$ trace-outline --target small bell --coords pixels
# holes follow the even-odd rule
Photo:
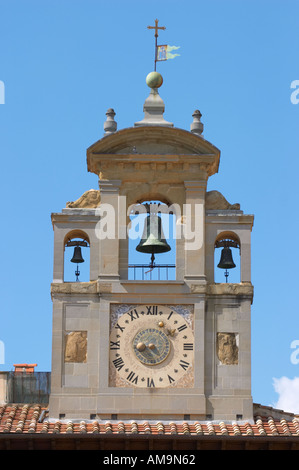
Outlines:
[[[79,246],[75,246],[74,250],[73,257],[70,261],[77,264],[85,262],[84,261],[83,256],[82,258],[81,247]]]
[[[78,264],[84,262],[81,251],[81,247],[79,246],[75,246],[73,256],[71,260],[72,263],[76,263],[77,264],[77,268],[75,272],[76,278],[76,282],[79,282],[79,278],[80,272],[78,268]]]
[[[225,246],[222,250],[220,260],[217,266],[218,268],[225,269],[225,273],[226,281],[227,283],[227,279],[229,275],[229,274],[227,270],[230,269],[235,268],[236,266],[233,260],[232,253],[231,249],[227,246]]]

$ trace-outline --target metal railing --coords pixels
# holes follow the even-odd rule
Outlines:
[[[176,264],[162,264],[156,265],[152,268],[147,264],[129,264],[128,267],[128,279],[131,280],[175,280],[176,272],[175,273]]]

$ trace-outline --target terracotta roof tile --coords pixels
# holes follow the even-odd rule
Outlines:
[[[177,427],[175,423],[174,422],[170,422],[169,425],[170,429],[170,433],[173,435],[176,435],[177,433]]]
[[[117,425],[117,431],[120,435],[121,434],[125,433],[125,426],[123,422],[119,422]]]
[[[212,423],[209,421],[206,426],[207,427],[207,431],[209,435],[215,435],[215,431],[213,423]]]
[[[299,434],[299,420],[298,418],[294,418],[292,421],[294,428],[294,434],[295,432],[298,436]]]
[[[226,426],[224,422],[222,420],[219,424],[220,429],[221,433],[221,434],[226,435],[228,435],[228,431]]]
[[[253,422],[228,422],[222,421],[218,422],[208,421],[167,421],[129,420],[125,421],[119,420],[104,421],[100,420],[57,420],[49,419],[45,408],[39,405],[25,405],[8,404],[0,406],[0,434],[6,433],[15,434],[80,434],[110,434],[166,436],[193,436],[246,437],[250,436],[281,437],[297,437],[299,443],[299,420],[297,416],[289,419],[270,416],[257,415]]]
[[[232,423],[233,432],[235,436],[240,435],[241,435],[241,430],[239,425],[235,422]]]
[[[195,431],[197,435],[202,435],[204,434],[203,429],[201,423],[197,422],[194,423],[195,429]]]

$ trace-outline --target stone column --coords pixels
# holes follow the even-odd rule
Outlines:
[[[60,229],[55,223],[54,228],[54,246],[53,269],[53,282],[58,283],[64,283],[64,243],[65,231]]]
[[[104,181],[100,180],[99,184],[101,196],[101,205],[98,207],[101,212],[100,220],[97,227],[97,233],[100,238],[99,243],[99,250],[100,254],[99,261],[99,279],[119,280],[119,273],[119,192],[121,184],[121,180],[108,180]]]
[[[184,217],[185,229],[184,233],[185,243],[185,280],[188,281],[205,281],[206,278],[205,273],[205,203],[206,181],[184,181],[186,194],[184,210]]]
[[[251,234],[250,230],[243,230],[240,235],[241,246],[240,267],[240,282],[251,282]]]

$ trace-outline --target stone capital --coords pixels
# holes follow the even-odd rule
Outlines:
[[[197,181],[184,181],[184,183],[185,189],[187,193],[194,193],[198,194],[203,195],[205,194],[206,190],[207,183],[206,180],[201,180]]]
[[[120,180],[99,180],[99,184],[100,192],[103,193],[118,194],[119,192],[122,181]]]

